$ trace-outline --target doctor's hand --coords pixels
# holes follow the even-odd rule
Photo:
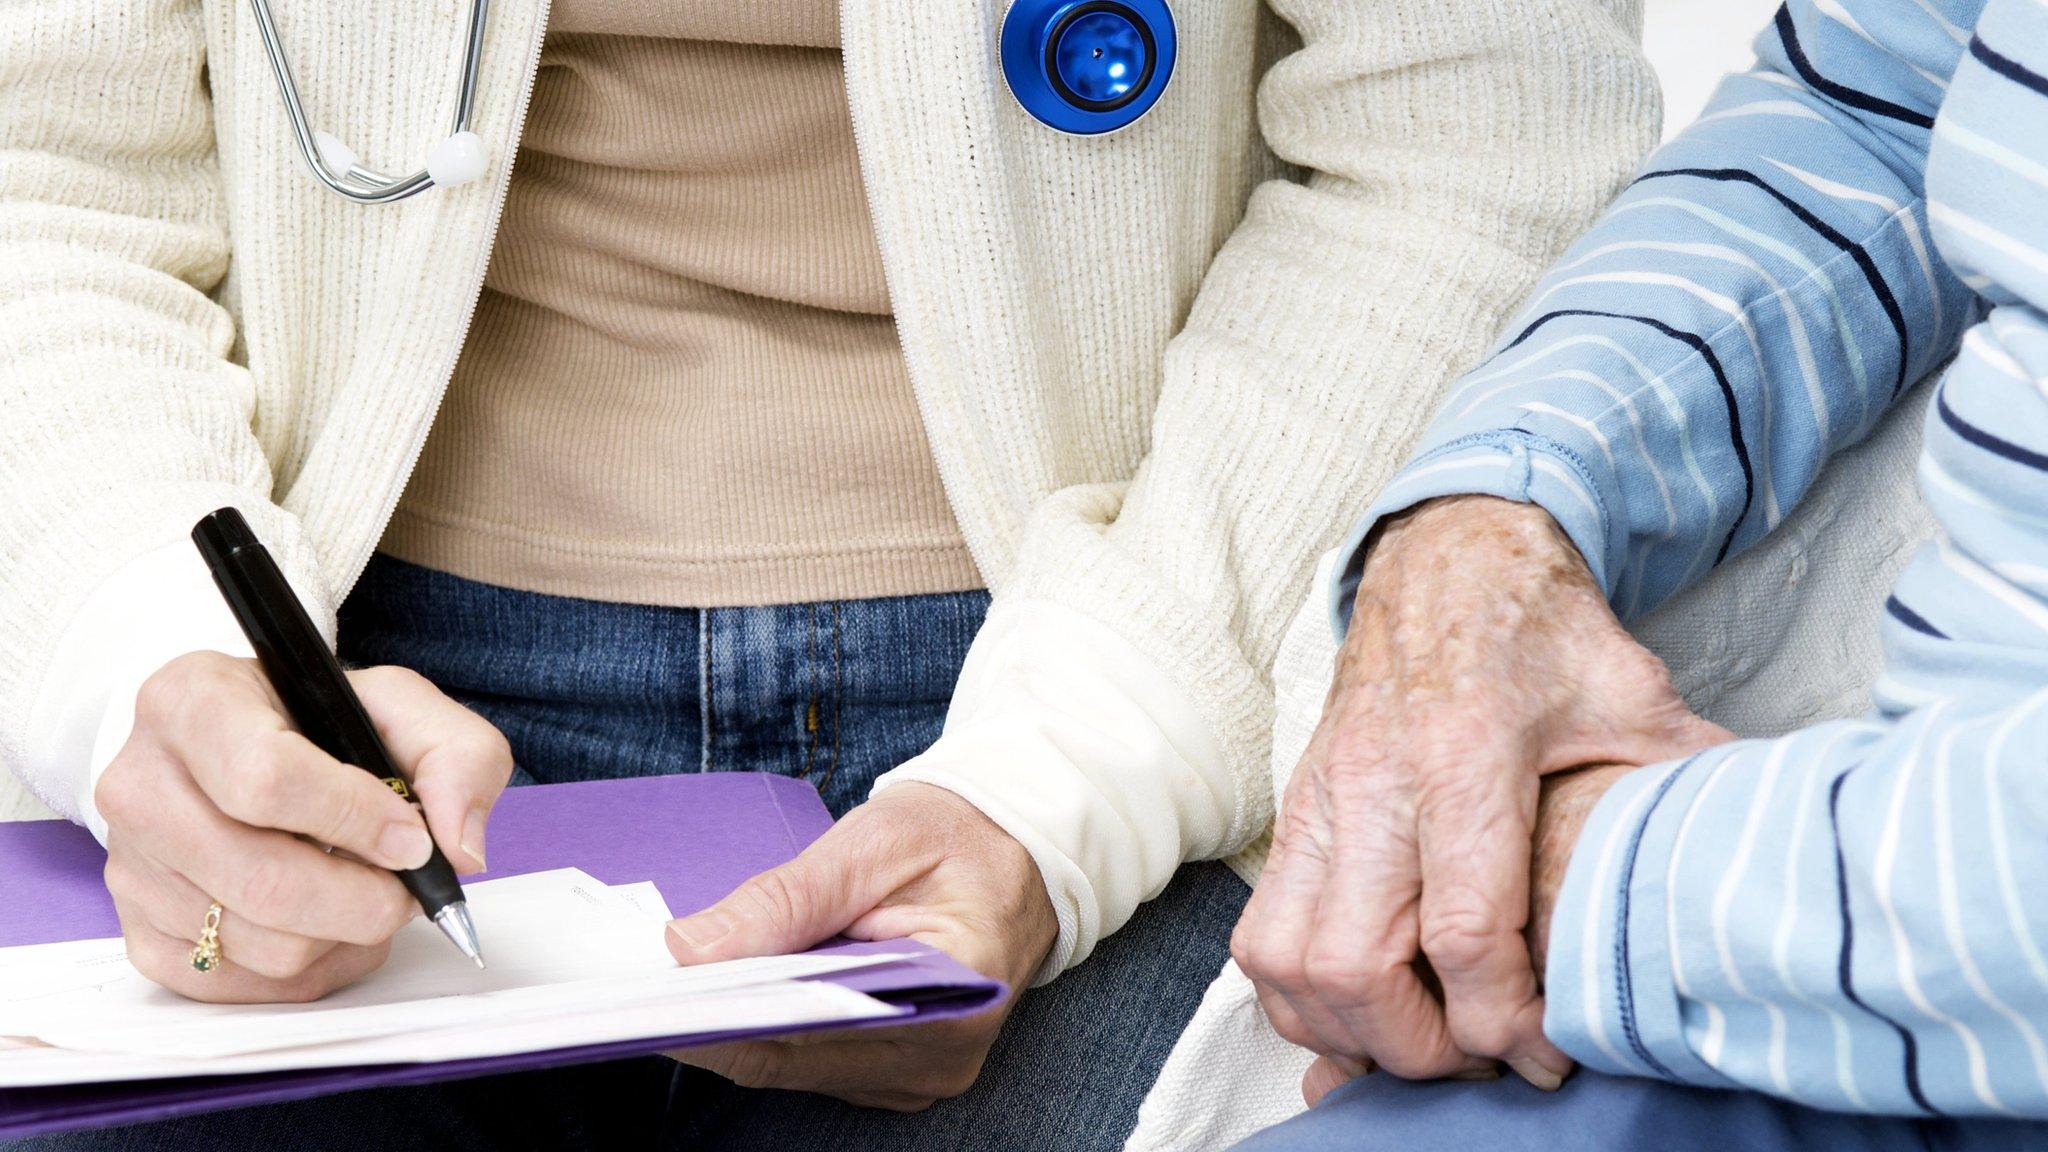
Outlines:
[[[484,820],[512,771],[510,750],[498,730],[409,670],[386,666],[347,673],[375,725],[425,809],[426,820],[375,776],[329,757],[295,731],[255,661],[198,651],[171,661],[145,682],[138,694],[132,734],[96,784],[95,800],[108,825],[106,877],[133,964],[148,978],[189,998],[214,1002],[311,1001],[368,973],[384,962],[389,938],[419,910],[390,869],[416,867],[430,854],[429,830],[458,872],[482,868]],[[218,934],[224,962],[210,972],[195,971],[190,956],[213,901],[224,906]]]
[[[1542,992],[1525,935],[1530,920],[1532,844],[1543,777],[1588,765],[1636,766],[1677,758],[1731,736],[1694,715],[1673,690],[1666,668],[1623,629],[1569,538],[1540,508],[1477,495],[1435,500],[1387,524],[1369,555],[1323,717],[1287,787],[1268,864],[1232,938],[1232,952],[1280,1035],[1323,1056],[1303,1082],[1310,1099],[1376,1066],[1408,1079],[1490,1075],[1501,1060],[1539,1088],[1557,1088],[1573,1065],[1542,1033]]]
[[[1024,848],[966,801],[938,787],[908,782],[883,791],[848,814],[793,862],[753,878],[712,908],[671,923],[667,944],[680,963],[692,964],[799,951],[838,934],[859,939],[913,938],[928,943],[977,971],[1019,990],[1035,975],[1057,935],[1057,923],[1039,871]],[[971,1087],[1014,999],[965,1019],[894,1028],[817,1034],[776,1041],[754,1041],[672,1052],[673,1057],[747,1086],[813,1091],[865,1106],[912,1112]]]

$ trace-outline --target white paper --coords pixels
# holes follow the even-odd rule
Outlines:
[[[882,1018],[902,1011],[840,986],[797,979],[902,959],[903,954],[769,957],[678,968],[661,938],[670,910],[651,884],[608,886],[573,868],[469,885],[466,891],[490,967],[478,972],[424,919],[401,929],[385,967],[356,984],[310,1005],[212,1005],[186,1000],[149,982],[127,963],[120,939],[0,949],[0,1038],[0,1086],[465,1058],[620,1040]]]
[[[463,1028],[213,1058],[200,1058],[87,1051],[10,1042],[0,1044],[0,1088],[450,1060],[504,1055],[650,1037],[685,1037],[748,1029],[780,1029],[888,1018],[908,1011],[828,982],[786,981],[718,992],[638,1008],[626,1013],[603,1012],[551,1022],[540,1036],[530,1024],[488,1021]]]

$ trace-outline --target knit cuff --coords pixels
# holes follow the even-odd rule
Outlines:
[[[912,780],[948,789],[974,805],[1027,849],[1037,866],[1059,923],[1059,935],[1035,982],[1042,983],[1085,959],[1100,939],[1124,925],[1140,904],[1164,889],[1181,863],[1203,846],[1220,842],[1236,808],[1234,782],[1200,712],[1172,679],[1114,631],[1085,615],[1048,601],[999,602],[973,645],[955,691],[944,733],[932,748],[879,779],[876,791]]]
[[[142,684],[166,663],[186,653],[211,650],[245,658],[255,655],[192,544],[179,540],[134,558],[92,590],[58,639],[29,723],[26,783],[62,814],[87,828],[104,844],[107,830],[93,797],[97,781],[127,740],[133,727],[136,697]],[[291,582],[330,644],[334,637],[334,613],[306,591],[311,578],[303,574]]]

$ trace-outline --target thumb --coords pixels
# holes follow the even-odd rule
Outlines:
[[[1688,709],[1672,726],[1668,738],[1671,746],[1679,750],[1679,755],[1689,755],[1707,748],[1736,740],[1737,736],[1731,731],[1699,716]]]
[[[666,936],[667,948],[683,966],[747,957],[796,953],[840,932],[869,910],[884,894],[879,879],[884,870],[858,849],[829,834],[795,860],[751,878],[711,908],[670,922]]]
[[[1694,714],[1682,704],[1675,704],[1661,714],[1645,716],[1633,724],[1621,725],[1571,743],[1564,755],[1562,767],[1578,767],[1592,764],[1615,763],[1643,766],[1686,759],[1706,749],[1738,739],[1735,734]]]
[[[1736,739],[1733,733],[1698,716],[1679,693],[1665,664],[1623,633],[1595,665],[1596,673],[1578,688],[1562,732],[1552,730],[1565,738],[1552,745],[1547,769],[1611,762],[1644,765],[1685,758],[1707,748]]]
[[[1697,715],[1674,693],[1663,707],[1653,709],[1635,725],[1622,731],[1613,752],[1622,760],[1644,765],[1683,759],[1708,748],[1737,739],[1732,732]]]
[[[1304,1100],[1310,1107],[1315,1106],[1324,1096],[1352,1080],[1371,1073],[1375,1069],[1370,1061],[1358,1062],[1341,1057],[1319,1056],[1304,1074],[1301,1087]]]

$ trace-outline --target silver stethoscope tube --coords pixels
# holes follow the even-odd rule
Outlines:
[[[1001,67],[1010,90],[1027,113],[1056,130],[1080,136],[1118,131],[1142,117],[1158,99],[1172,74],[1178,41],[1168,0],[1007,0],[1000,43]],[[268,0],[249,0],[263,47],[271,65],[299,153],[314,177],[332,192],[357,203],[378,204],[398,202],[434,186],[448,187],[479,179],[488,167],[483,143],[469,128],[478,85],[489,0],[469,0],[452,134],[431,148],[423,168],[405,177],[392,177],[361,164],[353,150],[336,136],[313,129],[307,119],[290,62],[279,36]]]
[[[381,204],[405,199],[436,185],[457,182],[445,177],[439,180],[430,172],[434,164],[397,179],[360,164],[346,146],[333,136],[315,132],[305,114],[290,61],[279,39],[268,0],[249,0],[258,31],[278,84],[279,91],[299,152],[315,177],[331,191],[358,203]],[[465,141],[471,149],[476,148],[469,126],[475,100],[489,0],[471,0],[464,37],[465,47],[449,144]]]

